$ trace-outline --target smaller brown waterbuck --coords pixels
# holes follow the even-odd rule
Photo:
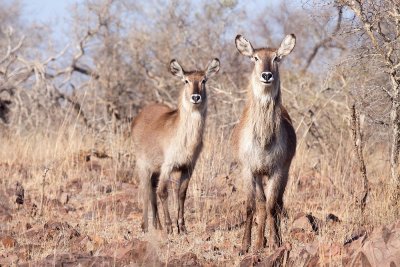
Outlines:
[[[244,111],[239,122],[235,127],[232,136],[232,142],[234,155],[241,168],[241,176],[245,183],[246,197],[246,220],[241,253],[246,253],[251,245],[251,233],[253,217],[256,212],[258,224],[255,250],[263,249],[265,226],[268,219],[269,235],[268,242],[271,248],[281,245],[280,224],[280,216],[283,206],[283,196],[288,179],[289,168],[296,149],[296,135],[290,117],[282,105],[280,84],[279,65],[281,60],[293,50],[296,40],[294,35],[290,34],[285,37],[279,48],[264,48],[254,49],[251,43],[242,36],[238,34],[235,40],[238,51],[243,55],[250,58],[254,63],[254,68],[250,78],[248,90],[248,97]]]
[[[162,104],[154,104],[145,107],[132,122],[132,132],[136,158],[136,169],[140,180],[143,199],[143,215],[142,228],[145,233],[148,229],[148,205],[150,199],[153,215],[153,224],[155,228],[162,229],[157,206],[157,195],[159,196],[164,212],[165,226],[168,233],[173,233],[173,228],[168,207],[168,185],[172,174],[179,174],[176,191],[178,203],[178,216],[177,221],[178,233],[185,233],[184,206],[189,182],[202,146],[202,141],[207,109],[207,102],[206,83],[208,79],[219,71],[220,64],[218,59],[212,59],[205,71],[185,71],[175,59],[170,62],[170,70],[172,74],[182,79],[184,84],[181,90],[177,109],[172,109]]]

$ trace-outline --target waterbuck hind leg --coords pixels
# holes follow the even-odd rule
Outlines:
[[[190,168],[185,168],[187,169],[182,170],[182,172],[179,183],[179,187],[177,191],[178,207],[178,217],[177,219],[178,233],[182,234],[186,234],[187,230],[185,225],[184,214],[184,206],[186,198],[187,191],[189,183],[192,173],[189,169]]]
[[[156,192],[159,179],[159,174],[153,174],[151,178],[151,186],[150,199],[152,208],[153,220],[153,225],[155,229],[163,230],[162,229],[162,228],[159,216],[157,201],[157,194]]]
[[[173,168],[162,166],[159,181],[157,189],[157,194],[159,197],[161,201],[163,208],[164,213],[165,227],[167,230],[167,234],[172,234],[173,232],[172,222],[170,216],[168,205],[168,188],[169,178],[171,174]]]
[[[141,195],[142,199],[143,210],[141,227],[143,232],[147,232],[148,230],[148,210],[150,194],[151,191],[150,172],[149,172],[145,170],[138,170],[138,174],[140,179],[141,190],[142,196]]]

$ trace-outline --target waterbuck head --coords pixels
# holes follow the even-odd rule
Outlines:
[[[251,43],[241,35],[237,35],[235,39],[236,47],[241,54],[250,58],[255,63],[251,80],[255,94],[261,97],[265,95],[274,96],[278,93],[280,83],[279,74],[279,63],[281,59],[291,53],[296,43],[296,38],[294,34],[289,34],[282,41],[279,48],[276,49],[272,48],[262,48],[254,49]]]
[[[184,90],[181,95],[183,103],[182,104],[187,107],[189,105],[195,108],[201,108],[205,106],[207,98],[206,89],[206,83],[209,78],[218,72],[220,68],[220,64],[219,59],[215,58],[210,61],[207,67],[204,71],[185,71],[178,62],[177,60],[173,59],[170,63],[170,70],[172,74],[182,79],[184,83]]]

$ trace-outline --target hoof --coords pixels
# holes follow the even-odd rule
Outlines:
[[[178,234],[187,234],[187,230],[185,226],[186,225],[178,225]]]
[[[276,243],[272,242],[271,241],[268,245],[268,248],[273,251],[277,250],[280,246]]]
[[[144,223],[142,223],[141,226],[142,232],[144,233],[148,232],[148,225]]]
[[[171,223],[170,225],[166,225],[167,234],[173,234],[173,228]]]
[[[259,253],[263,251],[264,247],[263,244],[256,244],[254,248],[255,253]]]
[[[156,230],[162,230],[163,229],[161,223],[159,222],[153,222],[153,225]]]
[[[242,256],[248,253],[249,249],[248,248],[246,249],[241,249],[239,252],[239,256]]]

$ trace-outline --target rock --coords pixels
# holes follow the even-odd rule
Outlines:
[[[368,238],[364,239],[364,244],[363,242],[362,247],[355,251],[353,254],[352,262],[361,262],[366,266],[370,265],[371,266],[400,266],[400,220],[398,222],[388,226],[389,227],[384,226],[374,230]],[[354,242],[349,246],[355,246],[360,244]]]
[[[142,241],[138,239],[134,239],[127,243],[109,244],[108,247],[104,251],[105,255],[115,258],[115,261],[120,265],[126,266],[127,265],[132,264],[140,266],[146,265],[147,266],[158,266],[162,265],[157,256],[156,250],[150,243],[146,241]]]
[[[259,256],[258,255],[254,255],[250,254],[248,255],[246,255],[240,262],[239,266],[242,267],[248,267],[257,265],[261,260]]]
[[[286,262],[288,261],[288,257],[290,252],[292,248],[290,244],[286,243],[273,252],[272,254],[260,262],[260,266],[268,267],[279,266],[286,266]]]
[[[0,256],[0,266],[16,266],[17,262],[18,264],[19,259],[18,255],[14,254],[10,255],[6,257],[2,258]]]
[[[0,238],[1,244],[2,244],[4,248],[11,248],[15,247],[16,243],[16,240],[12,237],[8,235],[5,236],[1,237]]]
[[[332,223],[341,222],[339,218],[335,215],[331,213],[329,213],[326,217],[326,222],[329,223],[334,222]]]
[[[74,228],[66,222],[50,221],[49,222],[45,223],[42,230],[37,231],[33,232],[34,235],[40,238],[44,238],[44,240],[64,240],[67,242],[71,242],[71,240],[80,237],[80,233]],[[29,229],[28,232],[30,231]]]
[[[68,254],[49,254],[45,259],[32,263],[22,264],[18,265],[23,267],[34,266],[38,266],[49,267],[53,266],[57,267],[68,266],[97,266],[102,267],[115,266],[114,258],[107,256],[93,256],[89,254],[75,253],[70,253]]]
[[[321,221],[314,216],[310,213],[311,214],[307,214],[306,216],[309,221],[310,225],[311,223],[312,229],[313,231],[317,233],[318,233],[319,229],[321,225]]]
[[[330,244],[321,244],[319,248],[319,256],[320,258],[329,259],[333,258],[333,257],[341,255],[342,249],[343,249],[341,245],[337,243],[332,243]],[[328,261],[327,263],[329,263]]]
[[[92,238],[91,239],[93,243],[94,247],[94,249],[97,249],[105,244],[105,239],[99,236],[95,235],[90,237]]]
[[[291,238],[299,241],[303,243],[307,243],[313,241],[315,237],[315,235],[313,232],[307,231],[301,228],[294,228],[292,229],[291,229],[289,234]]]
[[[365,239],[367,234],[366,230],[362,228],[360,228],[352,233],[349,237],[345,239],[344,244],[345,245],[349,244],[355,241],[360,239],[361,238]]]
[[[169,262],[167,266],[169,267],[178,266],[189,266],[193,267],[198,266],[202,266],[200,263],[199,259],[198,259],[196,254],[189,252],[185,254],[178,258],[176,258],[170,261]]]
[[[319,266],[318,264],[319,260],[318,249],[319,242],[317,240],[309,244],[302,248],[298,246],[295,250],[291,251],[289,259],[287,259],[285,263],[286,265],[284,266]]]
[[[264,267],[283,266],[287,266],[287,263],[289,259],[289,254],[292,249],[291,245],[288,243],[286,243],[274,251],[273,252],[273,253],[267,256],[266,257],[260,254],[258,255],[251,255],[251,254],[244,257],[240,263],[240,267],[257,266]]]
[[[295,218],[292,225],[292,228],[295,229],[297,228],[305,230],[307,232],[313,232],[317,233],[321,224],[320,220],[313,216],[312,214],[299,213],[293,218]]]

